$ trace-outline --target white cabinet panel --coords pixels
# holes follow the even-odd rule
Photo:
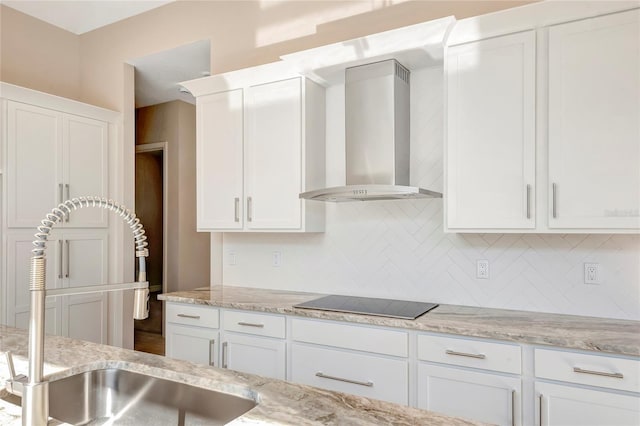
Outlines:
[[[227,368],[238,371],[284,380],[286,376],[286,344],[284,340],[253,336],[240,335],[232,333],[224,333],[222,340],[222,354],[221,363],[223,368]]]
[[[535,177],[535,31],[519,33],[475,42],[449,48],[447,58],[447,115],[446,182],[447,224],[449,229],[530,229],[535,227],[534,211]]]
[[[243,91],[238,89],[197,97],[197,221],[199,230],[220,229],[242,229],[243,203]]]
[[[9,101],[7,109],[7,205],[7,227],[35,227],[51,209],[61,202],[62,180],[62,113],[40,107]]]
[[[247,199],[246,212],[247,228],[252,229],[298,229],[301,224],[301,207],[303,202],[297,196],[301,192],[302,106],[302,98],[301,77],[249,87],[247,93],[248,130],[245,145],[245,192]]]
[[[9,101],[7,126],[8,130],[7,150],[8,154],[7,184],[8,214],[8,227],[36,227],[49,211],[63,201],[71,197],[86,196],[108,197],[107,145],[108,139],[108,126],[106,122],[77,116],[21,103]],[[108,211],[101,209],[82,209],[72,212],[70,219],[57,226],[61,227],[106,227],[108,223]]]
[[[65,186],[64,199],[85,196],[95,196],[107,199],[108,189],[108,127],[106,122],[65,114],[63,118],[64,140],[64,156],[67,166],[64,170],[66,174],[64,178]],[[83,208],[72,212],[64,227],[107,227],[109,211],[105,209],[89,208]]]
[[[522,424],[521,419],[521,382],[519,378],[505,376],[431,365],[421,363],[418,367],[418,408],[429,410],[445,414],[493,424],[509,426]]]
[[[640,11],[636,10],[554,26],[549,29],[549,203],[549,228],[583,228],[640,229]]]
[[[545,426],[636,426],[640,423],[640,397],[624,395],[546,383],[536,382],[535,387],[537,398],[536,416],[539,423]]]
[[[196,327],[167,323],[166,328],[166,356],[168,357],[190,361],[196,363],[214,366],[217,366],[217,362],[218,352],[217,353],[218,330],[201,327]]]
[[[296,343],[292,343],[291,356],[291,381],[347,393],[408,405],[408,376],[409,372],[407,359],[396,359],[368,354],[308,345]]]

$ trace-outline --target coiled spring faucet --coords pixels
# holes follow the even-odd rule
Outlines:
[[[49,212],[41,222],[33,242],[34,247],[32,251],[29,289],[31,301],[29,325],[28,350],[29,362],[28,377],[15,375],[11,354],[6,355],[11,377],[7,383],[7,389],[12,393],[22,396],[22,426],[41,426],[47,424],[49,415],[48,399],[48,381],[43,380],[45,296],[54,296],[134,289],[134,319],[144,319],[148,317],[148,306],[149,292],[146,277],[146,259],[148,252],[145,232],[142,225],[136,215],[125,207],[111,200],[91,196],[74,198],[63,202]],[[131,229],[135,240],[135,254],[139,261],[138,275],[135,282],[127,283],[45,290],[46,278],[46,266],[45,251],[47,241],[53,226],[68,217],[73,210],[90,207],[104,208],[118,214]]]

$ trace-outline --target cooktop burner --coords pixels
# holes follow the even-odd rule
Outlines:
[[[336,295],[329,295],[293,306],[295,308],[314,309],[321,310],[350,313],[371,315],[405,319],[414,319],[435,308],[439,304],[398,300]]]

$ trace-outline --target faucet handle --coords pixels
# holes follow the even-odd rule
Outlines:
[[[12,353],[8,350],[5,354],[9,373],[10,376],[5,385],[5,389],[10,393],[21,397],[24,385],[27,381],[27,376],[21,374],[16,376]]]
[[[15,380],[16,376],[15,369],[13,361],[13,357],[11,351],[7,351],[5,354],[9,373],[9,379],[11,380]]]

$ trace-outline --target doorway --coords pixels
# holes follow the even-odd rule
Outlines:
[[[149,306],[149,317],[144,320],[135,320],[134,331],[134,349],[164,355],[163,302],[156,297],[166,291],[166,221],[167,157],[166,142],[136,145],[135,166],[135,199],[136,213],[145,229],[149,246],[149,255],[147,259],[147,278],[149,282],[150,295]]]

